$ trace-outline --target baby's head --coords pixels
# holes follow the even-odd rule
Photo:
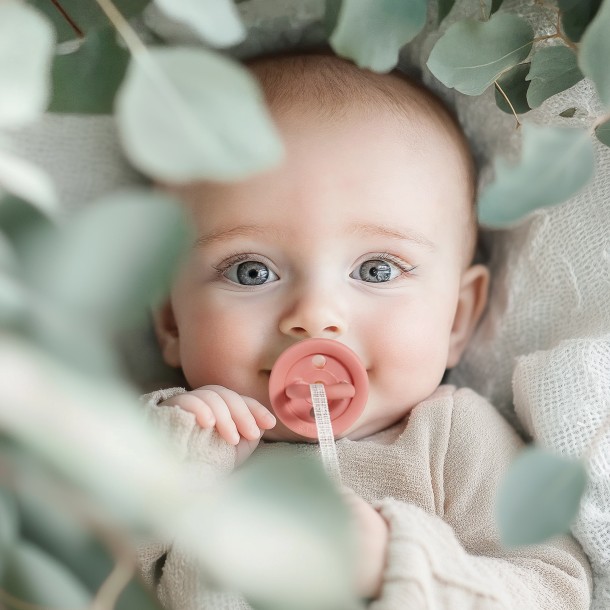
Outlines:
[[[446,369],[456,365],[485,305],[488,280],[486,269],[471,263],[476,239],[474,166],[464,137],[451,115],[432,94],[396,74],[381,75],[361,70],[347,61],[326,54],[261,58],[249,66],[261,83],[285,145],[286,156],[281,166],[237,183],[199,183],[177,188],[197,231],[197,240],[184,260],[166,304],[156,313],[156,328],[165,362],[181,368],[191,388],[212,384],[224,386],[270,406],[268,392],[269,373],[280,354],[295,342],[308,338],[332,338],[348,346],[359,356],[368,373],[370,393],[363,415],[344,435],[356,440],[386,428],[402,418],[437,388]],[[294,440],[296,436],[280,423],[264,435],[267,440]]]

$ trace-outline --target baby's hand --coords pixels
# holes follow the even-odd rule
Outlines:
[[[215,427],[222,438],[232,445],[242,445],[242,449],[253,451],[257,445],[264,430],[273,428],[276,423],[276,419],[266,407],[251,397],[243,396],[227,388],[216,385],[207,385],[192,391],[169,398],[162,402],[159,406],[177,406],[186,411],[193,413],[199,426],[203,428],[210,428]]]

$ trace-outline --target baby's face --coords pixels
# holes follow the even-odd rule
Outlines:
[[[381,430],[403,418],[411,408],[434,392],[446,368],[456,363],[466,340],[456,331],[462,278],[467,267],[464,252],[469,192],[460,173],[459,153],[430,128],[411,142],[399,129],[397,120],[387,113],[365,120],[355,110],[347,118],[327,119],[297,110],[276,117],[286,145],[286,159],[280,167],[239,183],[194,185],[181,189],[199,239],[185,260],[171,294],[176,340],[163,349],[167,363],[181,367],[192,389],[214,383],[252,397],[270,408],[268,389],[269,374],[280,354],[295,342],[308,338],[330,338],[345,344],[357,354],[369,374],[370,396],[362,417],[343,435],[356,440]],[[264,435],[267,440],[295,440],[299,438],[280,423]]]

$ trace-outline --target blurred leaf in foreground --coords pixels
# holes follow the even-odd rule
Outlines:
[[[89,606],[93,596],[80,581],[63,565],[50,555],[31,543],[22,540],[14,544],[6,553],[3,559],[5,565],[0,582],[4,593],[27,604],[33,604],[47,608],[52,607],[64,610],[81,610]]]
[[[237,44],[243,41],[246,35],[246,30],[241,21],[240,14],[232,0],[217,0],[213,2],[202,2],[198,0],[154,0],[155,4],[167,15],[172,18],[188,25],[205,41],[215,47],[223,47]]]
[[[459,21],[449,27],[445,33],[436,43],[430,54],[427,65],[435,77],[448,87],[468,95],[480,95],[506,70],[526,59],[532,47],[534,33],[529,23],[517,15],[509,13],[496,13],[488,21],[466,20]]]
[[[601,100],[606,107],[610,109],[610,72],[608,68],[608,57],[610,57],[610,14],[610,2],[605,1],[602,5],[595,18],[586,31],[582,39],[578,55],[579,67],[585,75],[593,80]]]
[[[125,49],[118,45],[114,28],[107,27],[91,30],[87,35],[78,49],[70,53],[55,56],[52,70],[53,86],[53,94],[49,108],[49,112],[64,113],[95,114],[112,114],[115,95],[123,79],[127,66],[129,55]]]
[[[112,519],[113,523],[145,529],[164,526],[169,518],[185,502],[181,470],[176,458],[145,421],[136,394],[118,382],[111,384],[91,380],[77,374],[23,341],[5,335],[0,346],[0,427],[5,435],[30,453],[45,470],[41,481],[55,485],[56,490],[70,488],[77,498],[79,493],[94,499],[99,519]]]
[[[116,108],[122,142],[129,158],[137,168],[158,180],[171,183],[192,181],[200,179],[225,180],[239,180],[277,164],[283,156],[283,146],[268,111],[258,84],[252,75],[236,62],[204,48],[157,48],[131,60],[126,78],[117,97]]]
[[[397,2],[393,0],[378,0],[374,2],[367,0],[342,0],[336,26],[330,38],[330,42],[334,50],[338,55],[352,59],[360,67],[379,72],[388,72],[396,66],[400,49],[421,31],[426,22],[428,0],[410,0],[406,2]]]
[[[503,543],[510,546],[540,543],[555,535],[568,533],[572,521],[576,517],[587,480],[586,470],[583,462],[560,457],[540,448],[531,447],[525,449],[513,462],[502,483],[498,494],[496,512]]]
[[[47,19],[19,0],[4,0],[0,6],[0,128],[15,128],[23,126],[37,118],[46,108],[50,94],[50,81],[49,74],[55,40],[53,29]]]
[[[586,130],[528,125],[523,125],[522,158],[516,166],[510,166],[502,159],[497,160],[495,166],[495,181],[483,192],[479,202],[479,219],[482,224],[494,227],[500,227],[513,223],[535,209],[564,202],[586,185],[592,177],[594,165],[593,146],[591,137]]]
[[[538,107],[547,99],[554,95],[571,87],[583,79],[583,75],[578,67],[576,54],[566,46],[561,45],[539,49],[532,58],[531,67],[527,80],[531,82],[527,94],[527,100],[532,108]]]
[[[209,579],[223,588],[240,591],[256,607],[272,610],[353,607],[353,549],[348,511],[340,496],[324,472],[318,460],[289,454],[288,449],[284,455],[265,455],[253,458],[202,502],[183,522],[178,544],[192,551],[200,560]]]

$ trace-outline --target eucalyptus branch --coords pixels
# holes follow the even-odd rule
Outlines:
[[[79,38],[84,38],[85,36],[84,32],[80,28],[60,3],[59,0],[50,0],[56,8],[74,31]]]
[[[495,86],[504,98],[508,104],[515,118],[517,124],[516,126],[517,130],[521,125],[517,114],[510,100],[507,95],[499,84],[497,80],[495,80],[494,83]]]
[[[135,572],[134,562],[126,557],[120,557],[109,576],[100,587],[91,605],[89,610],[110,610],[114,609],[118,599],[126,587],[129,583]]]

